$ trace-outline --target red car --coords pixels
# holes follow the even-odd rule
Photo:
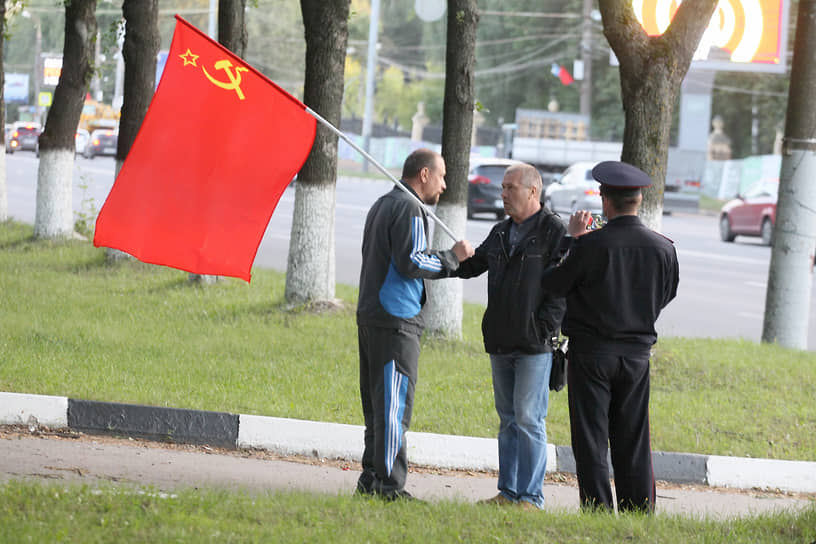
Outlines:
[[[721,209],[719,226],[721,239],[727,242],[732,242],[737,235],[761,237],[762,241],[765,245],[771,245],[773,230],[775,224],[779,179],[762,179],[737,198],[726,203]]]

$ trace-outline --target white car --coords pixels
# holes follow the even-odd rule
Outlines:
[[[87,145],[90,138],[90,134],[87,130],[82,128],[78,128],[75,135],[75,154],[84,154]]]
[[[598,162],[578,162],[568,167],[564,172],[561,177],[547,187],[544,196],[544,203],[550,209],[556,212],[570,214],[578,210],[587,210],[594,214],[602,214],[602,207],[600,193],[600,185],[592,176],[592,169]]]

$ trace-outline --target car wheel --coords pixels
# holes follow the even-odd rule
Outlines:
[[[505,216],[504,212],[496,212],[495,215],[497,220],[503,220]]]
[[[763,244],[770,246],[772,242],[773,230],[773,226],[769,218],[764,218],[761,228],[761,237]]]
[[[730,225],[730,221],[727,215],[722,215],[720,219],[720,236],[722,241],[729,242],[733,242],[735,238],[735,235],[732,231]]]

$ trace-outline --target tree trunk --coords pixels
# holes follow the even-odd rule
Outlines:
[[[464,237],[467,217],[467,207],[468,173],[475,100],[474,89],[475,44],[479,18],[476,0],[449,0],[448,4],[447,19],[446,70],[443,119],[442,154],[446,164],[446,188],[437,207],[437,215],[460,238]],[[462,338],[462,281],[458,278],[426,282],[428,290],[428,302],[425,309],[426,328],[430,333],[449,337]],[[449,248],[453,242],[442,229],[434,228],[432,248]]]
[[[0,159],[0,222],[6,221],[8,216],[7,168],[6,170],[5,151]],[[6,120],[4,95],[3,91],[4,87],[4,79],[3,48],[5,40],[0,40],[0,112],[4,125]],[[5,35],[5,1],[0,4],[0,35]],[[2,138],[3,147],[5,148],[5,129]]]
[[[638,22],[630,0],[600,0],[599,5],[602,16],[605,36],[620,62],[620,75],[625,122],[621,160],[640,168],[651,177],[654,185],[644,191],[644,200],[639,212],[640,217],[651,228],[659,231],[661,226],[670,130],[674,105],[695,50],[712,16],[718,0],[687,0],[680,4],[668,29],[662,36],[649,37]]]
[[[246,4],[245,0],[220,0],[218,4],[218,42],[242,59],[244,57],[248,41],[248,36],[244,14]],[[220,278],[216,275],[205,275],[190,273],[188,277],[191,282],[206,285],[216,284]]]
[[[285,298],[289,304],[334,300],[335,293],[334,215],[338,143],[336,135],[318,122],[315,140],[310,155],[298,175],[287,268]],[[344,82],[344,68],[348,35],[349,0],[301,0],[306,44],[306,66],[304,88],[304,103],[335,126],[339,126]]]
[[[245,56],[248,40],[245,18],[246,0],[220,0],[218,7],[218,41],[239,57],[243,58]]]
[[[158,25],[159,0],[125,0],[122,9],[126,25],[122,52],[125,68],[123,101],[119,126],[118,144],[116,158],[118,162],[124,161],[130,150],[143,121],[153,96],[156,84],[156,74],[157,56],[160,45],[160,37]]]
[[[811,295],[816,237],[816,185],[812,182],[816,171],[816,110],[812,105],[812,95],[816,79],[816,0],[800,0],[791,73],[777,208],[767,289],[762,342],[777,342],[782,346],[798,349],[807,349],[809,310]]]
[[[97,23],[95,15],[96,0],[73,0],[65,4],[65,32],[62,70],[44,130],[39,139],[40,158],[39,162],[34,234],[39,238],[51,238],[73,236],[72,184],[73,164],[75,152],[75,135],[85,98],[93,72],[94,58],[94,47],[97,31]]]
[[[155,78],[158,51],[160,46],[160,37],[158,27],[158,0],[124,0],[122,7],[125,24],[125,34],[122,52],[124,63],[124,76],[123,101],[119,125],[115,170],[116,178],[131,148],[145,116],[154,93],[156,83]],[[106,252],[106,260],[113,261],[124,258],[127,254],[119,250],[108,248]]]

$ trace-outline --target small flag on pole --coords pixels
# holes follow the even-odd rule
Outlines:
[[[141,127],[97,220],[93,245],[122,250],[145,262],[168,266],[198,274],[231,276],[250,281],[250,269],[269,220],[283,192],[307,158],[313,144],[317,120],[306,112],[304,105],[246,63],[176,15],[177,22],[164,73]]]
[[[560,80],[563,85],[569,85],[574,82],[574,79],[566,68],[554,62],[551,67],[551,73]]]

